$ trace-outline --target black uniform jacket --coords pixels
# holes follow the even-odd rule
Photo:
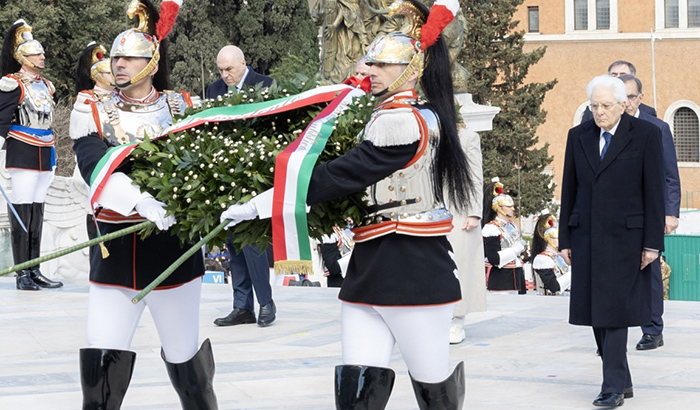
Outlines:
[[[570,129],[567,142],[562,183],[559,249],[571,249],[573,273],[572,277],[569,320],[571,324],[599,327],[625,327],[646,325],[651,321],[650,266],[640,271],[641,255],[644,248],[664,250],[664,203],[663,186],[664,174],[660,130],[651,123],[623,114],[603,161],[600,160],[599,147],[600,129],[592,120]]]

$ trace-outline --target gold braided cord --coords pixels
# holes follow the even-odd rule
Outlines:
[[[145,68],[139,73],[133,77],[130,81],[131,84],[134,84],[146,77],[157,67],[159,60],[160,56],[159,49],[159,44],[157,44],[153,56]]]
[[[396,91],[400,87],[407,82],[409,78],[414,72],[418,71],[418,79],[420,79],[422,75],[424,58],[424,53],[421,51],[415,54],[414,54],[409,63],[403,72],[387,89],[389,93]]]

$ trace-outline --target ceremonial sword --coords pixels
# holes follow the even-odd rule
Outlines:
[[[0,186],[0,192],[5,199],[7,203],[9,208],[19,222],[20,225],[26,234],[28,231],[24,224],[22,220],[19,216],[15,208],[11,202],[10,201],[7,195],[1,185]]]

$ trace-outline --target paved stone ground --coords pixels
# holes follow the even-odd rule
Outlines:
[[[533,409],[544,410],[593,409],[591,402],[598,392],[601,380],[601,367],[590,328],[570,326],[567,322],[568,298],[489,294],[487,311],[467,315],[466,341],[450,348],[453,365],[465,360],[468,392],[464,409]],[[231,292],[229,285],[204,284],[202,297],[200,339],[211,338],[217,367],[215,387],[221,409],[286,409],[333,410],[333,367],[340,363],[338,289],[297,287],[274,287],[273,296],[278,307],[278,320],[266,329],[252,324],[219,329],[211,321],[230,312]],[[77,350],[85,345],[87,283],[83,280],[67,280],[63,289],[34,292],[16,292],[13,277],[0,277],[0,410],[78,409],[81,401]],[[630,329],[629,357],[636,397],[625,401],[625,409],[696,409],[700,403],[700,303],[672,301],[666,303],[665,346],[654,351],[638,352],[634,347],[641,334],[638,328]],[[150,315],[145,312],[131,347],[138,354],[133,378],[122,409],[180,409],[159,354],[160,346]],[[406,369],[396,348],[391,365],[397,372],[396,384],[387,409],[392,410],[417,409]]]

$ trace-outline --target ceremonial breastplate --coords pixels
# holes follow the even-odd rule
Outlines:
[[[369,214],[363,225],[366,225],[388,221],[399,221],[408,223],[425,224],[443,221],[451,220],[452,216],[438,200],[435,195],[435,179],[433,161],[435,150],[439,142],[440,132],[438,120],[433,111],[426,107],[414,106],[425,121],[428,129],[428,139],[425,151],[413,164],[392,174],[368,188],[369,201],[370,205],[367,209]]]
[[[154,102],[143,104],[128,102],[121,99],[117,93],[113,93],[110,98],[96,103],[100,119],[102,131],[102,137],[111,145],[120,145],[136,141],[143,141],[145,136],[152,138],[157,136],[166,128],[172,124],[172,118],[174,114],[182,115],[187,105],[182,95],[178,93],[164,92]]]
[[[521,238],[520,233],[518,229],[513,223],[509,221],[507,223],[497,220],[491,222],[498,227],[501,233],[501,248],[504,249],[508,248],[520,242]]]
[[[557,253],[552,253],[545,251],[540,254],[546,256],[552,259],[554,263],[554,273],[557,278],[569,272],[569,267],[561,256]]]
[[[48,130],[52,129],[54,104],[52,95],[48,86],[44,80],[33,81],[17,72],[17,77],[21,80],[24,90],[24,98],[19,104],[16,114],[15,123],[25,127],[41,130]]]

